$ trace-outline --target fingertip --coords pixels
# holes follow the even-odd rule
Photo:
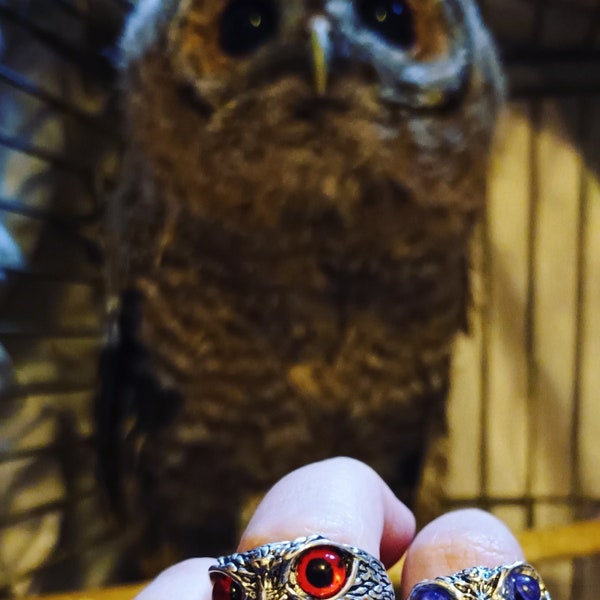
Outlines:
[[[179,563],[162,572],[145,588],[136,596],[134,600],[168,600],[174,596],[179,600],[211,600],[212,587],[208,573],[209,566],[216,564],[216,560],[211,558],[194,558]]]
[[[381,535],[380,550],[380,559],[385,566],[389,568],[397,562],[404,554],[414,537],[416,529],[416,520],[414,515],[410,509],[399,500],[388,486],[384,485],[381,490],[385,516],[383,530]]]
[[[413,586],[423,580],[451,574],[475,566],[495,567],[504,564],[509,564],[523,559],[523,552],[515,536],[504,523],[489,513],[478,509],[467,509],[448,513],[433,521],[418,533],[407,554],[402,581],[402,597],[407,598]]]
[[[336,542],[356,546],[379,558],[388,566],[396,562],[403,553],[414,535],[415,523],[414,517],[408,508],[399,501],[375,471],[360,461],[343,456],[311,464],[294,471],[279,481],[267,494],[257,509],[241,539],[238,551],[243,551],[266,543],[293,539],[318,533]]]

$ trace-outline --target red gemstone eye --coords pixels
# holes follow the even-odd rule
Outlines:
[[[306,594],[322,600],[336,595],[344,586],[348,578],[348,570],[342,557],[337,549],[330,547],[316,547],[308,550],[301,556],[297,564],[297,581],[301,588]]]
[[[222,573],[213,573],[211,576],[213,583],[212,600],[242,600],[242,591],[240,585],[237,583],[230,577]]]

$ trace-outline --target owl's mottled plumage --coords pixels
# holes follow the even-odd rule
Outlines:
[[[503,90],[495,51],[472,0],[144,0],[133,15],[124,38],[122,91],[127,130],[126,154],[116,215],[120,230],[114,251],[114,288],[128,291],[120,326],[120,344],[109,351],[98,415],[108,477],[137,482],[126,495],[135,515],[148,517],[154,537],[190,553],[203,551],[213,530],[224,545],[232,542],[235,519],[245,501],[300,464],[334,455],[349,455],[370,463],[405,501],[413,498],[430,433],[442,429],[451,347],[455,334],[464,326],[468,292],[468,249],[470,232],[484,205],[486,159]],[[240,37],[231,34],[230,10],[244,10],[252,8],[242,26],[259,28],[259,37],[251,51],[238,51]],[[326,91],[315,85],[315,22],[328,75]],[[138,418],[126,441],[130,454],[118,454],[119,424],[131,413]]]

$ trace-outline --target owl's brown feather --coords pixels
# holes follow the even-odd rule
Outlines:
[[[430,433],[442,425],[452,341],[465,319],[469,235],[484,204],[486,161],[502,91],[493,47],[469,0],[450,0],[466,15],[470,61],[467,76],[439,106],[417,107],[401,98],[381,98],[383,65],[367,53],[341,52],[332,63],[327,97],[315,95],[303,25],[314,11],[330,19],[333,33],[347,26],[328,13],[330,2],[274,2],[282,14],[284,33],[254,56],[235,60],[220,53],[216,33],[220,2],[170,0],[153,13],[149,0],[126,36],[123,93],[129,138],[121,194],[122,231],[114,262],[120,286],[138,290],[144,296],[139,340],[150,353],[152,371],[164,390],[176,390],[183,402],[171,421],[142,436],[135,468],[141,482],[139,502],[164,541],[196,551],[202,547],[200,536],[218,522],[231,525],[245,500],[300,464],[343,453],[372,464],[402,498],[412,500]],[[434,0],[410,3],[420,24],[442,11]],[[427,28],[451,40],[454,32],[447,22]],[[439,53],[451,43],[422,42]]]

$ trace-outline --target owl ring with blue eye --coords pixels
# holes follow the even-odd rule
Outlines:
[[[356,547],[336,543],[317,535],[289,541],[267,544],[248,551],[219,558],[217,565],[211,567],[209,571],[213,586],[213,600],[326,600],[333,599],[362,600],[395,600],[392,584],[382,563],[376,558]]]
[[[424,581],[415,585],[409,596],[409,600],[551,600],[548,592],[538,573],[530,564],[518,562],[511,565],[506,565],[494,568],[482,567],[475,567],[464,570],[452,575]]]

